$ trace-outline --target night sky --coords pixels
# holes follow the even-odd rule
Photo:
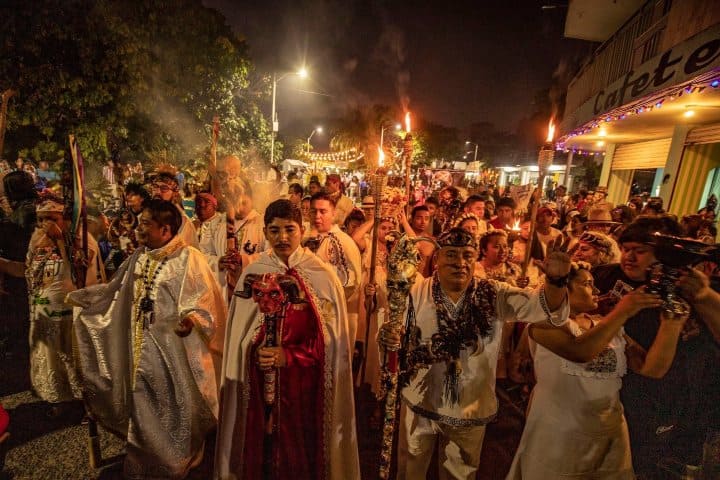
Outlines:
[[[566,8],[542,9],[542,5],[566,3],[549,1],[496,0],[411,2],[347,1],[281,1],[239,2],[231,0],[204,0],[204,4],[219,10],[238,34],[247,40],[252,61],[260,72],[289,71],[306,62],[313,78],[302,80],[291,76],[282,81],[278,89],[278,113],[282,130],[311,131],[314,124],[341,114],[344,109],[355,105],[380,103],[397,106],[408,104],[411,111],[429,120],[466,131],[473,122],[486,121],[513,132],[519,120],[531,113],[533,99],[537,91],[562,82],[558,77],[568,76],[567,62],[589,47],[588,43],[564,39],[562,35]],[[326,93],[329,97],[307,94],[298,89]]]

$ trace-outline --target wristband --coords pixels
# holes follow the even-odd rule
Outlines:
[[[558,277],[554,277],[546,276],[546,283],[547,283],[554,286],[559,288],[563,288],[567,286],[568,284],[569,274],[564,275],[566,276]]]

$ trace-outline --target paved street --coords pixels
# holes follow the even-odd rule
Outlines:
[[[56,419],[50,419],[45,415],[49,407],[31,393],[25,373],[26,367],[18,356],[4,363],[5,368],[0,374],[0,402],[9,411],[11,418],[11,441],[2,480],[82,480],[91,479],[110,480],[119,479],[124,451],[123,443],[117,438],[101,429],[101,445],[105,467],[96,471],[89,468],[87,449],[88,430],[81,422],[83,414],[81,404],[73,405],[66,414]],[[477,478],[483,480],[502,479],[509,468],[521,428],[520,417],[504,403],[498,422],[489,426],[483,451],[481,471]],[[363,419],[370,418],[367,398],[362,394],[358,409],[359,446],[364,480],[377,478],[377,462],[380,440],[380,432],[369,432]],[[209,438],[206,450],[206,456],[202,464],[190,473],[189,479],[209,479],[212,471],[212,459],[213,439]],[[433,462],[430,479],[436,478],[437,464]]]

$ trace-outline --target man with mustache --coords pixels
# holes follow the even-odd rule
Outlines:
[[[716,372],[719,360],[718,345],[720,341],[720,295],[710,287],[709,280],[699,269],[686,269],[678,283],[681,294],[691,308],[690,317],[684,325],[677,348],[677,353],[669,371],[661,380],[650,379],[629,371],[623,379],[621,397],[629,429],[634,469],[640,478],[655,478],[658,460],[669,457],[679,459],[682,464],[699,465],[707,427],[720,423],[720,413],[715,405],[720,391],[720,375]],[[623,231],[619,239],[621,254],[620,264],[601,265],[594,269],[595,285],[603,295],[612,290],[631,289],[643,286],[648,280],[648,268],[658,262],[653,245],[653,232],[678,236],[682,234],[681,226],[669,216],[639,217]],[[646,309],[626,321],[624,328],[627,334],[647,350],[653,342],[661,322],[659,309]]]
[[[411,290],[405,318],[406,351],[408,383],[401,391],[402,403],[399,438],[398,479],[425,479],[436,442],[440,439],[439,478],[474,479],[479,465],[485,426],[496,417],[498,405],[494,390],[497,360],[502,326],[505,321],[539,322],[548,320],[560,326],[565,320],[569,312],[566,287],[570,264],[568,255],[551,247],[543,265],[548,279],[543,287],[535,291],[522,290],[501,282],[473,277],[478,251],[474,236],[459,228],[453,228],[438,238],[440,249],[436,252],[437,270],[433,277],[418,280]],[[399,346],[401,338],[386,323],[380,330],[379,340],[387,349]]]
[[[271,202],[264,214],[264,233],[271,248],[265,251],[243,272],[230,307],[223,366],[221,410],[216,453],[214,479],[292,478],[303,479],[358,480],[360,476],[355,422],[351,364],[352,342],[343,289],[334,271],[307,248],[301,247],[303,232],[301,211],[289,200],[282,199]],[[292,280],[297,289],[293,296],[301,301],[288,302],[290,292],[277,286],[273,291],[266,286],[279,277]],[[265,374],[274,372],[276,380],[271,404],[264,401]],[[269,314],[278,319],[275,329],[269,329],[266,319]],[[275,346],[266,345],[267,339],[274,331]]]

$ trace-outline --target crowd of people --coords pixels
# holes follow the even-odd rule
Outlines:
[[[0,294],[4,315],[0,325],[0,356],[15,355],[25,359],[34,394],[48,403],[47,415],[58,416],[73,402],[83,401],[89,417],[127,442],[123,474],[128,478],[183,478],[207,455],[214,455],[215,478],[359,479],[358,432],[384,428],[384,407],[379,398],[368,418],[355,417],[358,391],[367,390],[380,397],[385,352],[400,349],[403,359],[396,464],[397,479],[426,479],[435,451],[440,478],[475,479],[487,425],[499,415],[496,386],[514,382],[528,391],[526,423],[507,479],[596,478],[654,478],[658,464],[668,458],[699,466],[707,433],[719,427],[720,300],[717,265],[711,259],[679,270],[672,302],[653,288],[649,272],[658,264],[656,233],[714,244],[715,197],[699,212],[679,219],[664,212],[661,199],[632,197],[626,205],[611,205],[605,188],[569,194],[561,184],[520,210],[510,193],[488,187],[469,192],[450,185],[412,197],[372,191],[372,182],[332,174],[287,179],[261,201],[238,156],[226,156],[208,168],[208,181],[190,189],[183,176],[167,168],[145,173],[138,161],[119,182],[112,161],[102,169],[106,181],[118,188],[117,204],[108,205],[87,195],[87,239],[73,229],[72,209],[60,190],[61,172],[44,177],[20,165],[3,173],[0,231]],[[418,275],[405,299],[404,328],[398,334],[387,321],[393,292],[387,282],[391,255],[402,234],[412,238],[418,254]],[[215,452],[204,450],[209,435],[216,435]]]

